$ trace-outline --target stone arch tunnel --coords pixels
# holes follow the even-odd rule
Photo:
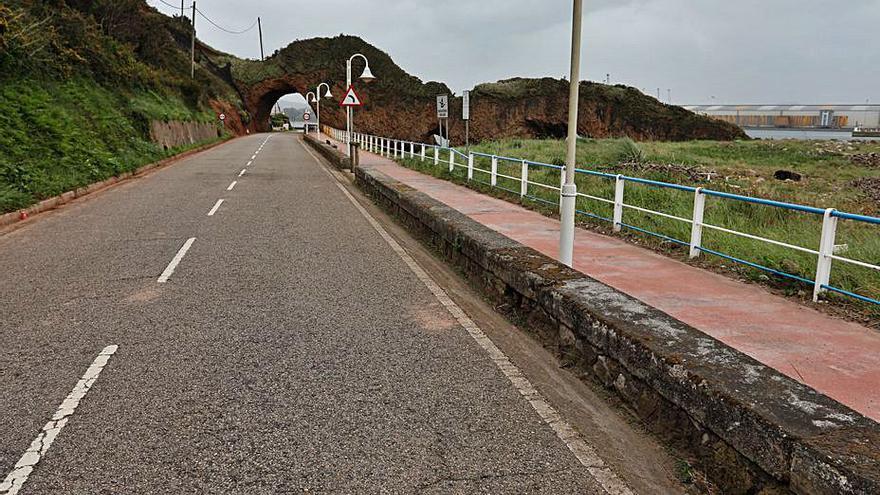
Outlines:
[[[337,102],[345,92],[345,63],[352,54],[361,53],[367,57],[377,80],[369,85],[355,80],[355,86],[366,105],[355,113],[355,130],[408,140],[429,142],[438,127],[435,106],[436,95],[453,93],[444,83],[425,82],[407,73],[393,62],[390,56],[357,37],[342,36],[296,41],[263,61],[235,60],[217,68],[237,88],[250,119],[248,125],[250,132],[269,131],[272,107],[284,94],[299,93],[304,96],[324,81],[330,85],[335,98],[321,100],[321,122],[339,128],[345,127],[344,113]],[[579,134],[596,138],[626,136],[636,139],[682,140],[699,139],[733,140],[746,137],[740,129],[732,125],[700,116],[678,107],[663,104],[634,88],[582,82],[582,98],[579,110]],[[514,79],[479,85],[472,91],[471,138],[476,141],[506,137],[531,138],[559,138],[559,129],[565,129],[567,118],[568,82],[544,77],[544,79]],[[450,131],[454,146],[464,143],[464,123],[460,120],[462,100],[454,95],[451,99]],[[363,70],[363,61],[357,60],[353,69],[356,75]]]

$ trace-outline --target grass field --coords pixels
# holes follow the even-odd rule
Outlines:
[[[880,152],[880,143],[850,143],[777,141],[638,143],[623,139],[597,140],[585,139],[579,141],[578,160],[580,168],[824,208],[831,207],[853,213],[876,215],[878,211],[877,193],[854,185],[854,181],[880,182],[880,167],[856,164],[857,160]],[[812,249],[818,248],[822,222],[820,216],[726,199],[708,198],[705,220],[709,224]],[[704,229],[703,247],[807,279],[815,278],[816,256],[730,234]],[[627,182],[624,200],[628,204],[688,219],[692,218],[693,193]],[[564,164],[564,142],[552,140],[508,140],[478,144],[473,151],[558,165]],[[848,246],[844,256],[873,264],[880,264],[880,227],[841,220],[836,244]],[[785,290],[787,294],[808,299],[812,292],[811,286],[738,264],[714,255],[703,255],[699,261],[700,265],[736,272],[740,276]],[[835,262],[831,285],[880,300],[880,272]],[[690,240],[690,224],[625,208],[623,223],[685,242]],[[606,199],[614,198],[614,180],[577,174],[579,192]],[[674,243],[626,228],[624,234],[677,257],[686,257],[687,249]],[[402,160],[407,166],[460,182],[466,177],[466,170],[458,168],[454,174],[414,160]],[[529,195],[549,203],[537,203],[544,212],[552,214],[559,192],[531,185]],[[874,321],[880,316],[880,307],[833,295],[828,297],[852,308]],[[581,197],[577,209],[605,218],[612,217],[612,205]],[[557,170],[532,166],[530,170],[530,181],[559,186],[561,176]],[[498,173],[519,178],[521,163],[501,161]],[[609,232],[609,223],[583,215],[578,215],[583,224]],[[801,174],[801,181],[779,181],[773,177],[779,169]],[[520,181],[499,177],[498,186],[519,192]],[[475,167],[490,170],[489,158],[477,158]],[[488,174],[476,172],[474,180],[488,182]],[[518,194],[507,194],[507,198],[518,202]]]

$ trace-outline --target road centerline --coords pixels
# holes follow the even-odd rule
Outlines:
[[[118,345],[112,345],[104,348],[95,359],[67,397],[62,402],[49,422],[45,425],[26,451],[16,464],[13,469],[0,485],[0,495],[16,495],[21,489],[39,462],[47,452],[57,437],[74,413],[81,401],[94,384],[111,357],[118,349]]]
[[[216,203],[211,209],[207,215],[208,216],[214,216],[221,206],[225,200],[223,199],[219,199]]]
[[[166,283],[173,274],[177,267],[189,250],[197,238],[191,238],[186,241],[158,279],[157,283]]]

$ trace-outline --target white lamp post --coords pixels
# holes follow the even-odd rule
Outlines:
[[[376,79],[370,69],[368,59],[363,55],[359,53],[349,57],[351,58],[347,61],[346,80],[346,91],[352,87],[352,66],[354,59],[360,57],[365,61],[365,69],[360,78],[362,80],[366,83],[369,83]],[[348,156],[352,156],[351,138],[353,131],[353,107],[346,107],[347,127],[346,140]]]
[[[316,89],[316,93],[317,95],[315,99],[316,104],[317,120],[318,133],[320,134],[321,130],[320,121],[320,95],[322,87],[326,86],[326,94],[323,96],[328,99],[333,97],[330,88],[329,84],[321,82]]]
[[[312,103],[318,101],[314,92],[308,92],[306,96],[306,99],[307,103]],[[308,122],[306,122],[305,125],[305,133],[308,134]],[[320,129],[319,132],[320,134]]]
[[[583,0],[574,0],[573,24],[571,54],[571,67],[566,165],[564,172],[565,178],[561,193],[560,261],[571,268],[573,262],[573,257],[577,188],[575,181],[579,95],[580,63],[583,2]]]

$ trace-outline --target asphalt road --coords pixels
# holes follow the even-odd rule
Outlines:
[[[25,464],[29,472],[20,493],[430,493],[605,493],[621,485],[597,480],[595,466],[585,466],[497,364],[308,152],[295,135],[248,136],[76,203],[0,237],[0,343],[0,481]],[[57,435],[49,448],[41,431],[54,417]]]

